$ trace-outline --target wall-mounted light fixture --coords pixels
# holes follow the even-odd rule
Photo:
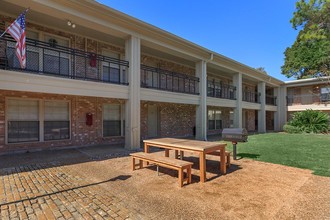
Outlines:
[[[75,26],[77,25],[69,20],[67,21],[67,25],[72,27],[73,28],[77,27]]]

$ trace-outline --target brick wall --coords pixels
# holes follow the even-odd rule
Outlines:
[[[274,123],[273,125],[274,117],[274,112],[270,111],[266,111],[266,130],[274,130]]]
[[[246,117],[245,121],[246,125],[245,123],[245,128],[249,131],[254,131],[256,130],[255,125],[256,116],[255,114],[255,110],[245,110]]]
[[[196,106],[194,105],[177,104],[167,103],[145,102],[141,102],[141,139],[148,139],[148,105],[150,104],[157,105],[159,112],[159,137],[186,137],[193,136],[193,128],[196,122]]]
[[[155,67],[166,70],[184,74],[192,76],[195,76],[195,69],[187,66],[172,62],[159,58],[147,55],[141,55],[141,63],[148,66]]]
[[[77,96],[61,95],[39,93],[8,91],[0,90],[0,154],[7,152],[18,151],[26,151],[36,149],[46,149],[73,146],[83,146],[101,144],[124,144],[124,137],[102,137],[102,112],[103,104],[108,103],[123,104],[124,100]],[[6,114],[5,109],[6,97],[25,98],[29,98],[45,100],[68,100],[71,104],[71,140],[63,140],[28,143],[5,144],[5,116]],[[93,125],[88,127],[85,123],[86,113],[92,113],[93,117]]]

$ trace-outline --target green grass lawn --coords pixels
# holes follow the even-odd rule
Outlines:
[[[239,159],[241,157],[246,158],[250,158],[255,160],[290,166],[313,170],[315,175],[330,176],[330,135],[300,134],[272,133],[265,134],[249,135],[247,143],[238,143],[237,148],[237,155]],[[228,142],[228,149],[232,152],[232,146],[231,142]]]

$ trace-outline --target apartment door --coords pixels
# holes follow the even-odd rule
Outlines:
[[[158,136],[159,120],[159,113],[157,105],[148,105],[148,113],[147,120],[148,132],[148,136],[149,138],[153,137],[157,137]]]

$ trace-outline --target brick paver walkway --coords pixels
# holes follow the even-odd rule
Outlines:
[[[60,164],[35,164],[8,168],[0,169],[0,219],[4,220],[7,219],[68,219],[129,219],[136,215],[132,211],[125,208],[125,204],[99,185],[103,183],[92,183],[73,173],[68,166],[60,166]]]

